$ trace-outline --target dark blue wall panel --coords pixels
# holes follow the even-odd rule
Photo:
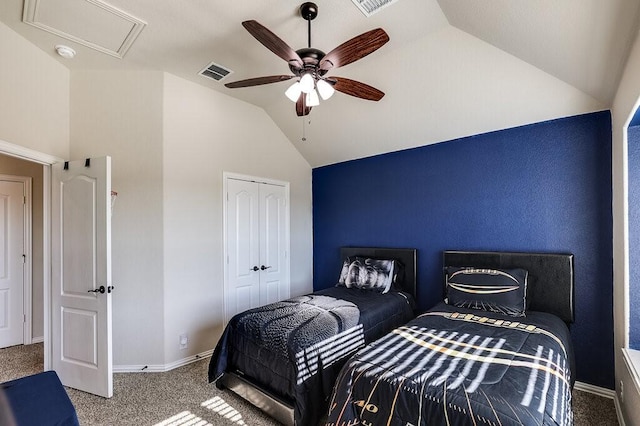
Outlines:
[[[629,305],[637,309],[631,309],[629,313],[629,344],[630,348],[640,350],[640,310],[636,307],[640,307],[640,126],[638,127],[630,127],[628,130],[628,193],[629,235]]]
[[[568,252],[575,254],[576,292],[576,321],[571,330],[576,349],[578,380],[609,388],[614,387],[612,263],[611,120],[607,111],[525,126],[313,169],[314,290],[334,285],[340,272],[339,246],[381,246],[418,248],[418,304],[421,309],[427,309],[442,299],[442,251],[446,249],[553,252]]]

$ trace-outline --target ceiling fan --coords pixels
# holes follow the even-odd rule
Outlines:
[[[348,78],[333,76],[327,77],[326,74],[331,70],[358,60],[377,50],[389,41],[389,37],[383,29],[379,28],[361,34],[345,42],[326,54],[320,50],[311,47],[311,21],[316,18],[318,11],[317,5],[311,2],[305,2],[300,7],[300,13],[303,18],[308,21],[308,47],[295,51],[270,30],[254,20],[245,21],[241,23],[249,33],[271,51],[287,62],[293,75],[278,75],[252,78],[224,84],[229,88],[237,88],[254,86],[285,81],[294,78],[299,79],[285,93],[289,99],[296,103],[296,112],[298,116],[308,115],[312,107],[319,104],[318,93],[325,101],[336,91],[367,100],[378,101],[384,96],[383,92],[371,86]]]

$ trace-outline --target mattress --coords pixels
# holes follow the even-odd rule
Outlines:
[[[308,425],[317,423],[318,418],[326,414],[327,402],[337,375],[347,359],[360,348],[413,318],[413,299],[405,293],[393,291],[383,294],[372,291],[341,287],[333,287],[315,293],[249,310],[237,315],[230,321],[216,347],[209,366],[209,380],[213,382],[229,370],[294,407],[295,424]]]
[[[526,317],[512,317],[480,311],[453,307],[442,303],[361,350],[347,362],[339,376],[331,400],[327,426],[368,424],[405,425],[426,425],[435,424],[462,425],[477,424],[572,425],[571,392],[573,381],[573,354],[568,328],[559,318],[547,313],[528,312]]]

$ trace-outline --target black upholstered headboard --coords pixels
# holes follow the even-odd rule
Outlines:
[[[469,266],[485,268],[503,269],[522,268],[529,272],[527,295],[529,302],[529,310],[546,312],[554,314],[569,324],[574,321],[574,267],[572,254],[536,253],[490,252],[444,251],[444,266]]]
[[[416,290],[417,286],[416,275],[417,249],[389,248],[361,247],[342,247],[340,250],[340,256],[343,262],[348,257],[353,257],[357,256],[381,259],[394,259],[400,261],[404,267],[404,277],[401,281],[400,285],[402,290],[416,297]]]

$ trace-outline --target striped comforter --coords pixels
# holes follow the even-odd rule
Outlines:
[[[327,402],[337,375],[348,358],[358,349],[414,318],[412,297],[394,290],[384,294],[376,292],[343,287],[333,287],[307,295],[297,297],[246,311],[235,316],[231,319],[217,345],[210,362],[208,376],[210,381],[218,380],[224,372],[235,372],[268,392],[293,405],[295,425],[309,426],[317,423],[327,410]]]
[[[573,423],[571,406],[572,370],[573,357],[568,331],[564,323],[552,315],[540,313],[528,313],[526,317],[518,318],[452,307],[442,304],[359,351],[343,368],[334,388],[327,422],[327,426],[378,425],[532,425],[569,425]]]

